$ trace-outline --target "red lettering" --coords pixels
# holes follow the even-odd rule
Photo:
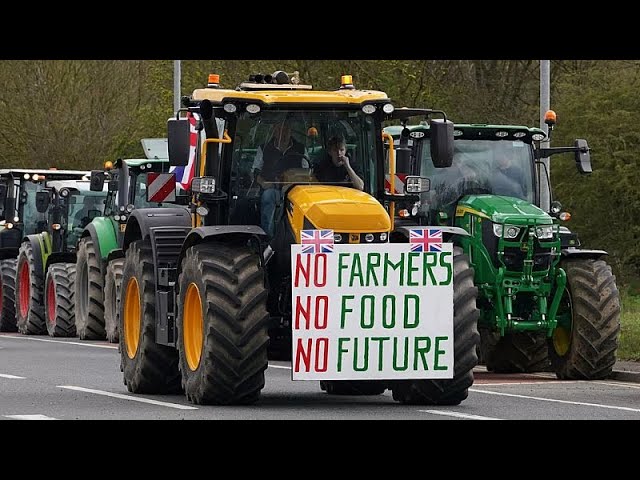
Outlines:
[[[303,339],[298,339],[296,350],[295,372],[300,372],[300,360],[302,359],[305,365],[305,371],[309,373],[311,360],[311,354],[312,340],[310,337],[307,341],[307,345],[306,356],[302,340]]]
[[[315,372],[324,372],[327,370],[328,360],[328,353],[329,343],[328,338],[316,338],[315,359]]]
[[[304,256],[306,260],[306,270],[303,266],[301,260],[301,254],[296,254],[296,263],[294,279],[294,286],[298,288],[300,283],[299,278],[300,272],[304,278],[305,282],[304,286],[309,288],[309,279],[310,259],[310,255],[306,254]]]
[[[314,268],[314,283],[316,287],[323,287],[326,285],[327,275],[327,255],[323,253],[314,255],[315,259]],[[320,263],[322,263],[322,276],[319,280]]]
[[[315,308],[315,329],[324,329],[327,327],[328,313],[328,296],[323,296],[316,297]],[[322,312],[322,318],[319,317]]]
[[[310,316],[311,302],[310,304],[311,297],[307,295],[306,300],[306,310],[301,303],[300,297],[296,297],[295,319],[294,324],[295,330],[300,328],[300,315],[306,320],[306,324],[304,328],[308,330],[310,327]],[[318,322],[318,314],[316,309],[316,325]],[[316,305],[318,304],[318,300],[316,300]]]

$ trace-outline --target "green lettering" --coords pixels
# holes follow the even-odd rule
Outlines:
[[[375,297],[371,295],[364,295],[361,299],[361,328],[365,329],[369,329],[373,328],[374,322],[374,309]],[[369,324],[366,323],[366,308],[365,301],[370,299],[369,320]]]
[[[344,295],[342,296],[341,307],[341,318],[340,329],[344,329],[345,325],[346,313],[350,313],[353,312],[353,309],[346,306],[346,301],[348,300],[352,300],[356,297],[353,295]]]
[[[409,338],[404,336],[404,362],[402,366],[398,365],[398,337],[394,337],[393,342],[393,369],[396,371],[406,371],[408,367],[408,358]]]
[[[419,354],[422,361],[423,370],[428,370],[428,366],[426,358],[426,353],[430,351],[431,345],[431,341],[430,337],[415,337],[414,344],[414,362],[413,369],[418,371],[418,356]],[[426,347],[420,347],[420,342],[426,342]]]
[[[363,286],[363,279],[361,261],[359,253],[353,253],[354,256],[352,264],[351,275],[349,285],[351,287],[353,286],[354,280],[357,276],[359,279],[359,286]]]
[[[419,296],[412,294],[406,294],[404,298],[404,328],[408,329],[412,328],[416,328],[419,324],[420,320],[420,300]],[[409,323],[409,303],[410,299],[414,301],[414,323]]]
[[[369,338],[367,337],[364,338],[364,353],[363,358],[364,362],[362,367],[358,367],[358,339],[356,336],[354,339],[354,356],[353,365],[354,371],[364,371],[368,370],[369,350]]]
[[[436,285],[437,281],[433,272],[432,268],[436,266],[438,260],[436,252],[425,252],[423,255],[423,285]],[[429,277],[430,283],[427,282],[427,274]]]
[[[342,287],[342,270],[347,269],[348,265],[343,264],[343,259],[351,254],[347,253],[339,253],[338,272],[338,287]]]
[[[378,371],[382,371],[383,367],[383,352],[384,348],[383,345],[384,341],[390,340],[390,337],[371,337],[371,341],[377,341],[379,342],[378,353]]]
[[[408,255],[408,271],[407,286],[417,286],[420,284],[416,281],[413,281],[412,277],[412,273],[419,271],[419,265],[413,266],[413,260],[418,257],[423,253],[417,252],[410,252]]]
[[[448,285],[452,282],[453,270],[452,261],[444,261],[444,258],[448,256],[452,256],[452,252],[440,252],[440,265],[445,267],[447,272],[447,276],[445,280],[439,283],[439,285]]]
[[[380,267],[381,255],[378,253],[369,253],[367,257],[367,266],[366,283],[367,287],[372,285],[371,280],[371,276],[373,279],[373,286],[378,286],[378,282],[375,271],[373,267]],[[374,257],[376,260],[375,264],[373,261]]]
[[[343,353],[347,353],[349,349],[344,349],[343,347],[343,343],[350,341],[352,339],[345,337],[339,337],[338,340],[338,353],[337,372],[341,372],[342,370],[342,359]]]
[[[446,366],[441,366],[438,364],[439,356],[446,353],[445,350],[440,350],[439,345],[440,341],[444,341],[448,340],[448,336],[438,336],[436,337],[435,338],[435,343],[434,366],[434,370],[446,370],[449,368]]]
[[[396,300],[394,295],[384,295],[382,299],[382,324],[384,328],[394,328],[395,324],[396,306]],[[389,302],[391,305],[391,310],[390,321],[388,321],[388,306]]]
[[[389,254],[385,252],[384,257],[384,273],[383,286],[388,286],[388,268],[390,267],[394,271],[399,269],[399,286],[404,286],[404,253],[400,253],[400,260],[394,264],[389,258]]]

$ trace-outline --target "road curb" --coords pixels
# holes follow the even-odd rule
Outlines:
[[[620,370],[614,370],[610,376],[609,379],[628,382],[636,383],[640,383],[640,372]]]

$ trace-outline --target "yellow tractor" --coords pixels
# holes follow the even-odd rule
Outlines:
[[[198,404],[248,404],[259,400],[269,359],[292,351],[292,247],[302,243],[306,231],[330,232],[332,245],[357,244],[373,252],[389,244],[395,202],[424,190],[425,182],[419,177],[405,177],[404,191],[385,191],[385,174],[396,175],[393,139],[382,131],[385,121],[422,117],[430,121],[432,156],[435,167],[447,167],[452,161],[453,125],[442,112],[428,109],[396,108],[384,92],[355,89],[350,75],[343,76],[336,91],[319,91],[280,70],[271,75],[255,74],[234,89],[220,88],[218,75],[210,75],[208,86],[182,99],[182,111],[168,121],[169,162],[183,179],[185,171],[195,173],[190,185],[191,202],[188,207],[134,210],[127,221],[124,244],[125,255],[119,316],[121,364],[126,386],[133,393],[166,393],[184,391],[189,401]],[[329,394],[379,394],[391,388],[394,399],[405,404],[458,404],[467,397],[477,359],[477,292],[467,256],[457,248],[453,250],[453,322],[455,363],[451,379],[395,378],[323,379],[319,386]],[[351,165],[340,174],[320,175],[336,140]],[[385,158],[391,152],[390,172],[385,172]],[[273,160],[274,149],[280,152],[277,161]]]

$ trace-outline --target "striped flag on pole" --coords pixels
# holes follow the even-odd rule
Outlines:
[[[188,111],[187,115],[190,125],[190,147],[188,164],[185,166],[178,166],[170,167],[170,172],[176,174],[176,182],[179,183],[184,190],[189,190],[191,182],[195,175],[195,163],[198,137],[196,127],[197,120],[194,114]]]

